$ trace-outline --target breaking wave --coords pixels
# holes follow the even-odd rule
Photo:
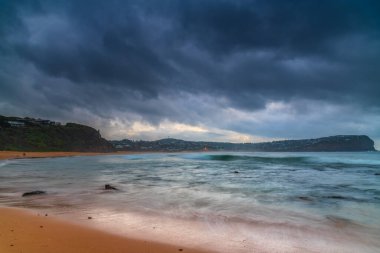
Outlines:
[[[251,161],[265,163],[298,163],[307,162],[308,158],[309,157],[302,157],[298,156],[294,157],[273,157],[259,156],[239,155],[222,154],[218,155],[205,155],[198,158],[199,159],[204,160],[225,161],[240,161],[238,160]]]

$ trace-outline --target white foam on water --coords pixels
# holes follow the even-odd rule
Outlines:
[[[328,224],[324,227],[314,228],[305,226],[293,226],[286,224],[273,224],[262,222],[250,223],[230,221],[221,217],[215,216],[203,217],[203,219],[181,219],[136,213],[110,211],[106,209],[88,209],[83,213],[70,214],[70,220],[76,220],[100,230],[131,238],[140,239],[172,244],[184,247],[196,248],[226,253],[231,252],[241,253],[252,252],[295,252],[324,252],[328,253],[339,252],[354,253],[358,252],[367,253],[373,253],[378,252],[380,245],[380,235],[375,237],[373,233],[368,234],[363,232],[363,228],[348,224],[338,227]],[[87,221],[87,216],[94,218]]]
[[[13,161],[9,160],[2,160],[4,161],[0,161],[0,168],[5,166],[11,163]]]

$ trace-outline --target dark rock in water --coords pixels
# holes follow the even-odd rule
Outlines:
[[[24,197],[36,195],[46,194],[46,192],[44,191],[33,191],[29,192],[23,193],[22,197]]]
[[[380,174],[380,173],[376,173],[373,175],[375,175],[379,176]]]
[[[111,184],[106,184],[105,186],[105,190],[119,190],[117,188],[110,185]]]
[[[339,200],[349,201],[360,202],[365,202],[368,200],[360,198],[356,198],[348,196],[332,195],[330,196],[328,196],[322,197],[326,199]]]
[[[238,171],[234,171],[235,174],[238,174],[240,172]]]
[[[314,200],[310,197],[305,196],[302,196],[298,197],[299,200],[311,202]]]

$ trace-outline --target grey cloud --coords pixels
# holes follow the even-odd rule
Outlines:
[[[284,55],[288,53],[294,55],[319,54],[323,51],[329,53],[329,43],[346,35],[354,33],[375,33],[380,23],[377,13],[380,9],[380,4],[376,1],[330,1],[326,0],[318,1],[311,0],[301,1],[294,0],[286,1],[271,0],[269,1],[201,1],[181,1],[181,8],[183,13],[180,17],[183,28],[188,30],[190,34],[199,39],[199,43],[208,46],[209,50],[214,51],[219,55],[230,51],[257,48],[267,49],[274,48]]]
[[[248,1],[244,0],[121,1],[117,0],[105,1],[36,1],[1,1],[0,6],[0,71],[0,97],[8,108],[23,108],[31,114],[41,113],[47,116],[70,117],[70,112],[78,108],[90,111],[98,117],[109,119],[118,115],[139,115],[146,121],[157,124],[164,119],[189,123],[205,122],[214,111],[229,107],[251,112],[263,109],[271,101],[290,103],[297,101],[318,101],[322,103],[356,106],[364,113],[380,108],[380,75],[378,71],[380,63],[380,4],[374,0],[357,1],[269,0]],[[226,128],[253,133],[237,123]],[[284,135],[283,131],[274,131],[272,135]],[[256,129],[264,135],[264,130]]]

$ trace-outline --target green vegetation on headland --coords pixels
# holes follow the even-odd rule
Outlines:
[[[68,123],[65,125],[61,125],[60,123],[47,120],[28,118],[6,117],[0,115],[0,150],[23,151],[67,151],[90,152],[107,152],[114,151],[112,144],[103,138],[98,131],[88,126],[72,123]]]
[[[338,136],[333,136],[314,139],[292,140],[277,141],[258,143],[238,143],[216,142],[187,141],[169,138],[155,141],[133,141],[129,140],[111,141],[117,150],[146,151],[169,151],[173,152],[184,151],[198,151],[202,150],[207,151],[236,151],[259,152],[340,152],[375,151],[374,146],[374,142],[368,136],[362,135],[336,135]]]
[[[292,140],[277,141],[260,143],[237,143],[217,142],[187,141],[169,138],[155,141],[134,141],[126,139],[118,141],[108,141],[101,137],[99,131],[87,126],[73,123],[69,123],[62,125],[58,122],[40,119],[9,117],[0,116],[0,150],[19,151],[64,151],[97,152],[128,151],[151,152],[157,151],[168,152],[193,151],[246,151],[269,152],[331,152],[346,151],[350,152],[355,151],[375,151],[374,146],[374,142],[368,136],[362,135],[339,135],[314,139]]]

